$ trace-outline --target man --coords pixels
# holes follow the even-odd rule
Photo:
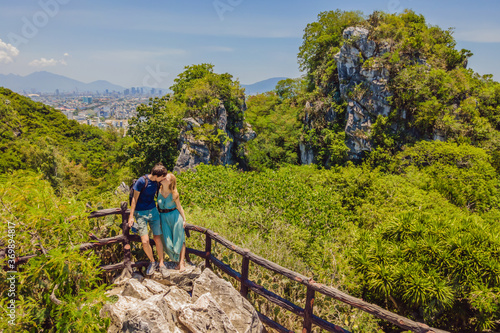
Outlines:
[[[146,271],[146,275],[152,275],[155,269],[159,267],[161,274],[166,274],[166,268],[163,261],[163,246],[161,238],[162,233],[161,229],[160,218],[155,201],[155,195],[161,181],[165,179],[168,172],[166,168],[160,163],[154,166],[150,174],[142,177],[137,180],[133,187],[134,193],[131,204],[130,212],[130,216],[128,221],[129,227],[132,227],[135,218],[137,222],[138,233],[141,238],[144,250],[150,261],[150,263]],[[155,242],[159,259],[159,263],[155,263],[153,251],[149,242],[148,223],[153,233],[153,238]]]

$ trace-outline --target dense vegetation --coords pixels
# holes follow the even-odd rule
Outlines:
[[[147,172],[159,160],[172,170],[178,151],[178,139],[184,125],[182,118],[191,117],[205,121],[194,133],[214,154],[227,137],[212,125],[221,102],[228,112],[230,129],[247,120],[257,133],[257,138],[247,143],[239,166],[203,165],[179,176],[179,191],[190,222],[214,229],[232,241],[279,264],[405,316],[447,330],[457,332],[492,332],[500,328],[500,264],[499,149],[500,85],[489,76],[480,76],[464,67],[471,52],[457,49],[451,31],[428,25],[423,17],[410,11],[397,15],[376,12],[368,17],[359,12],[332,11],[320,13],[317,21],[307,25],[298,58],[306,77],[280,81],[274,91],[245,98],[242,88],[230,74],[216,74],[211,64],[188,65],[171,86],[173,93],[140,106],[127,135],[77,124],[51,108],[0,88],[0,218],[16,225],[16,255],[41,254],[17,272],[17,326],[11,327],[2,316],[0,331],[105,331],[108,324],[97,312],[107,300],[103,293],[112,277],[99,271],[96,266],[120,261],[120,245],[82,254],[71,250],[75,244],[88,241],[89,231],[101,238],[119,233],[118,220],[112,217],[92,220],[85,218],[91,210],[118,206],[125,196],[113,192],[120,183]],[[372,127],[371,138],[377,148],[356,165],[348,161],[345,128],[346,101],[340,96],[337,64],[333,57],[343,44],[342,31],[352,25],[367,27],[372,40],[392,46],[384,57],[363,60],[366,67],[383,66],[389,70],[392,111],[388,117],[379,117]],[[317,297],[314,313],[353,332],[399,332],[394,327],[328,298]],[[302,306],[306,290],[296,283],[251,266],[250,279]],[[300,320],[252,294],[251,300],[261,312],[287,326],[300,331]],[[301,166],[301,145],[313,148],[315,165]],[[238,268],[241,259],[219,247],[215,252],[223,260]],[[0,288],[2,308],[7,308],[7,273],[2,272]],[[187,241],[190,247],[203,249],[202,239],[195,235]],[[133,248],[134,261],[145,258],[139,245]],[[66,306],[57,306],[48,297],[53,292]],[[1,234],[8,235],[8,223],[0,224]],[[2,249],[8,243],[4,236],[0,240]],[[432,140],[436,134],[447,142]],[[241,166],[248,166],[251,172],[242,172]]]
[[[0,150],[2,154],[0,161],[0,172],[4,173],[15,170],[39,170],[50,182],[57,192],[63,191],[75,193],[85,191],[93,186],[98,186],[97,192],[112,188],[117,181],[124,176],[122,168],[128,157],[123,149],[131,143],[130,138],[122,138],[123,134],[115,131],[104,131],[91,126],[81,125],[72,120],[68,120],[64,114],[48,106],[34,102],[7,89],[0,87]]]
[[[500,310],[499,294],[500,280],[500,233],[498,202],[498,179],[484,150],[466,145],[425,142],[399,154],[393,172],[383,172],[366,165],[323,170],[316,167],[283,167],[276,171],[270,170],[242,174],[231,168],[198,167],[198,173],[185,173],[181,178],[183,202],[196,208],[193,218],[197,223],[223,231],[231,239],[285,266],[305,273],[324,283],[336,286],[352,294],[433,326],[455,331],[494,329]],[[267,281],[258,276],[277,291],[288,293],[287,297],[299,300],[304,295],[281,279],[269,277]],[[334,304],[327,302],[319,312],[337,322],[343,323],[352,313],[349,309],[333,311]],[[364,319],[352,321],[348,328],[360,332],[376,331],[373,321]],[[235,257],[233,263],[237,267],[239,262]]]

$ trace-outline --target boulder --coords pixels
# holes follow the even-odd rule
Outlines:
[[[171,312],[175,312],[176,313],[180,310],[185,306],[191,303],[191,297],[185,290],[181,289],[176,286],[172,286],[164,296],[167,305]]]
[[[236,329],[239,333],[264,332],[265,330],[258,316],[257,312],[246,298],[245,298],[227,281],[220,278],[209,269],[205,269],[194,284],[192,297],[195,302],[204,294],[209,293],[220,306],[227,315]]]
[[[176,322],[179,327],[188,332],[189,332],[180,322],[178,319],[178,315],[182,309],[191,303],[191,296],[185,291],[175,286],[172,286],[167,293],[163,297],[169,310],[169,314],[168,315],[171,321]]]
[[[154,294],[150,292],[147,287],[142,284],[138,280],[134,279],[130,279],[125,282],[124,289],[122,293],[123,296],[129,296],[140,300],[144,300],[149,298],[150,297]]]
[[[166,293],[168,290],[166,286],[165,285],[151,279],[144,279],[142,283],[147,289],[150,292],[155,295],[157,294]]]
[[[141,302],[136,302],[137,304],[136,308],[128,311],[122,325],[122,332],[126,332],[130,333],[141,332],[159,333],[164,332],[181,332],[170,319],[169,310],[163,298],[163,295],[155,295]]]
[[[238,332],[231,322],[226,314],[212,296],[208,293],[207,293],[200,296],[195,303],[184,307],[179,312],[179,321],[193,333],[211,333],[209,332],[218,333],[238,333]]]
[[[129,310],[132,312],[137,309],[138,304],[137,299],[129,296],[124,296],[118,295],[118,301],[113,304],[105,304],[100,311],[100,316],[110,318],[111,323],[110,328],[107,332],[114,332],[120,331],[124,321],[127,319],[126,315]]]
[[[201,269],[193,265],[187,264],[186,268],[183,272],[173,269],[167,269],[168,274],[164,275],[158,272],[155,272],[152,277],[152,279],[162,284],[167,286],[171,286],[175,285],[187,292],[192,292],[193,288],[193,284],[195,280],[199,277],[201,273]]]

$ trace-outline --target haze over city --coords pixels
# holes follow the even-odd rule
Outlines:
[[[494,0],[468,1],[381,0],[339,1],[322,0],[309,2],[302,1],[222,0],[180,2],[168,0],[134,1],[112,0],[108,1],[40,0],[36,1],[4,1],[0,3],[0,74],[26,75],[43,70],[85,82],[104,80],[124,87],[145,86],[167,89],[185,66],[198,63],[213,63],[217,73],[227,72],[247,84],[275,77],[297,77],[301,75],[297,61],[297,54],[306,25],[315,21],[319,12],[330,10],[361,10],[365,15],[377,10],[394,13],[409,8],[425,16],[429,23],[443,28],[454,27],[457,47],[471,50],[474,54],[468,66],[481,74],[493,74],[496,80],[500,74],[496,58],[500,51],[500,23],[497,18],[500,4]]]

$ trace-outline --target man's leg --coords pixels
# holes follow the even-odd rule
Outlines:
[[[137,211],[133,213],[136,219],[138,232],[140,236],[144,251],[152,264],[154,261],[153,251],[150,245],[149,239],[148,228],[147,226],[149,217],[149,211]]]
[[[153,239],[154,239],[156,245],[157,253],[157,254],[159,258],[159,265],[160,267],[164,266],[164,259],[163,250],[163,246],[161,238],[163,236],[159,235],[154,235]]]
[[[159,260],[159,267],[164,267],[164,256],[163,252],[162,233],[160,215],[157,210],[158,209],[154,208],[151,214],[150,227],[153,233],[153,238],[155,242],[157,251],[157,253]]]
[[[149,259],[151,263],[155,262],[152,248],[151,248],[149,240],[149,235],[147,234],[142,236],[141,235],[141,239],[144,251]]]

